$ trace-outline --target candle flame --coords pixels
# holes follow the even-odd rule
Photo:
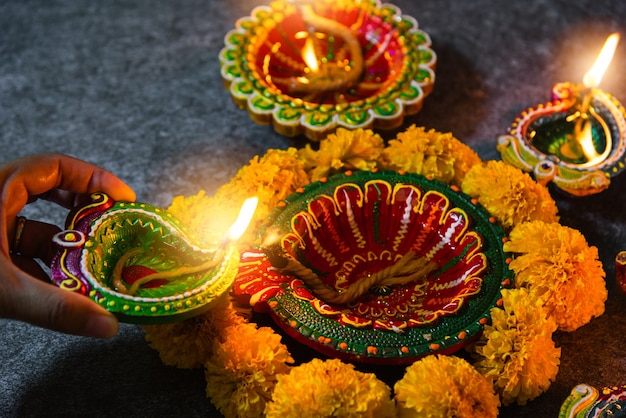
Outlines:
[[[581,147],[582,151],[586,158],[588,162],[591,161],[596,160],[599,155],[596,150],[593,143],[592,130],[591,122],[587,121],[584,125],[579,139],[579,143]]]
[[[308,37],[305,43],[304,47],[302,51],[302,57],[304,61],[308,67],[313,73],[319,71],[319,66],[317,58],[315,51],[313,39],[312,37]]]
[[[606,40],[593,66],[583,77],[583,84],[589,88],[594,88],[598,86],[603,76],[611,62],[620,37],[619,33],[612,33]]]
[[[251,221],[257,206],[258,202],[258,197],[253,197],[247,199],[243,204],[241,208],[238,216],[236,220],[233,225],[229,229],[228,234],[228,238],[233,241],[239,239],[243,234]]]

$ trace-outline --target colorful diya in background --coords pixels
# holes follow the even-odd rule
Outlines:
[[[415,114],[421,109],[424,98],[433,90],[436,55],[430,48],[431,42],[429,36],[419,29],[416,19],[402,14],[397,7],[374,0],[337,0],[297,1],[279,0],[271,3],[269,7],[256,7],[250,16],[237,21],[235,30],[228,33],[220,57],[222,79],[238,107],[248,110],[250,117],[257,123],[272,124],[278,133],[291,137],[303,134],[310,139],[318,141],[334,131],[337,127],[387,129],[399,127],[405,115]]]
[[[616,281],[622,292],[626,294],[626,251],[620,251],[615,258],[615,271]]]
[[[274,211],[264,232],[262,248],[243,252],[239,272],[234,284],[234,291],[240,302],[250,304],[256,311],[269,312],[277,324],[298,341],[328,355],[348,360],[380,364],[408,364],[427,354],[455,352],[480,333],[489,319],[490,309],[501,301],[500,289],[511,285],[512,277],[502,245],[505,234],[488,213],[464,194],[443,184],[415,174],[359,171],[333,176],[325,181],[311,184],[286,199],[283,206]]]
[[[609,186],[611,178],[620,173],[625,167],[626,135],[626,112],[623,106],[611,95],[597,88],[611,60],[619,38],[618,34],[613,34],[607,40],[592,69],[584,75],[583,84],[559,83],[553,87],[551,102],[527,109],[517,116],[509,129],[509,134],[499,138],[497,147],[504,161],[525,171],[533,173],[538,182],[545,184],[552,182],[559,188],[573,195],[582,196],[601,192]]]
[[[600,391],[592,386],[585,384],[578,384],[572,391],[561,407],[558,418],[622,418],[626,417],[626,386],[618,386],[602,388]]]
[[[53,238],[59,249],[51,264],[52,282],[64,289],[85,295],[115,314],[123,321],[148,324],[182,320],[202,312],[231,287],[238,268],[239,252],[232,243],[243,233],[256,207],[256,201],[246,202],[237,221],[233,224],[226,238],[213,249],[208,249],[176,220],[164,210],[142,203],[115,202],[103,193],[91,195],[91,201],[74,209],[68,216],[65,230]]]

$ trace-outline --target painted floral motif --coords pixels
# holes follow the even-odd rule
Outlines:
[[[440,327],[445,319],[455,323],[466,314],[479,315],[468,321],[482,320],[476,306],[488,306],[498,298],[503,279],[507,277],[501,245],[502,232],[494,234],[491,224],[480,210],[451,189],[422,177],[385,173],[357,172],[353,174],[333,177],[325,182],[315,183],[287,198],[285,206],[276,211],[271,222],[282,230],[281,249],[313,271],[329,287],[341,293],[368,277],[392,266],[407,253],[414,253],[434,263],[437,268],[417,280],[391,286],[374,286],[357,299],[344,304],[329,302],[320,297],[300,278],[273,267],[268,257],[259,249],[244,252],[234,289],[241,301],[249,304],[259,311],[282,311],[288,305],[293,307],[306,305],[306,311],[322,319],[325,327],[334,326],[364,331],[382,331],[398,337],[408,331],[429,335],[429,329]],[[292,328],[300,326],[298,315],[309,315],[299,311],[290,311],[283,319]],[[463,322],[462,329],[464,340],[468,335]],[[502,268],[501,274],[493,276],[494,266],[496,270]],[[331,336],[321,335],[323,341]]]

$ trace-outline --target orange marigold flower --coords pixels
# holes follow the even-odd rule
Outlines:
[[[227,327],[242,323],[245,321],[232,306],[227,297],[222,297],[216,301],[207,312],[183,321],[169,324],[149,325],[143,326],[146,340],[152,348],[156,350],[164,364],[181,368],[199,368],[212,356],[214,342],[223,338],[222,333]]]
[[[340,127],[335,134],[329,135],[319,143],[319,150],[315,151],[308,143],[303,149],[298,151],[300,159],[304,162],[307,171],[312,182],[337,173],[349,170],[371,170],[376,167],[376,161],[384,147],[384,142],[381,137],[370,130],[359,129],[349,130]]]
[[[536,182],[526,173],[512,166],[501,161],[488,161],[487,163],[474,165],[465,176],[461,186],[463,192],[475,198],[508,229],[522,222],[534,220],[540,220],[548,222],[558,222],[557,205],[550,195],[546,187]]]
[[[486,326],[481,337],[474,346],[478,359],[474,366],[478,371],[491,380],[504,405],[516,402],[520,405],[524,405],[545,391],[556,378],[560,361],[560,348],[556,348],[551,335],[557,329],[554,321],[547,317],[540,301],[532,298],[526,289],[506,289],[502,291],[503,301],[503,309],[491,308],[491,324]]]
[[[379,161],[379,168],[404,171],[429,176],[449,184],[460,186],[462,180],[471,167],[481,162],[478,155],[470,148],[448,133],[441,133],[434,130],[427,131],[422,127],[417,127],[413,125],[405,131],[398,134],[397,139],[389,141],[389,145],[383,152]]]
[[[321,417],[325,416],[352,417],[396,417],[394,403],[390,396],[390,388],[371,373],[363,373],[355,370],[353,365],[344,363],[337,359],[324,360],[314,359],[312,361],[293,368],[288,374],[279,376],[271,401],[266,405],[265,414],[268,418],[299,417]]]
[[[549,316],[553,317],[561,331],[572,331],[589,322],[592,318],[603,314],[605,302],[608,296],[604,279],[605,275],[596,247],[588,245],[586,239],[579,231],[559,224],[536,221],[519,224],[510,232],[510,240],[504,245],[504,250],[518,254],[508,267],[515,272],[515,282],[517,287],[529,288],[531,297],[541,300]]]
[[[297,189],[309,183],[308,177],[294,147],[286,150],[271,149],[262,157],[254,157],[248,165],[240,169],[230,182],[220,187],[212,197],[207,197],[204,191],[200,191],[196,196],[185,197],[179,196],[174,199],[168,211],[178,218],[209,246],[219,245],[228,228],[235,220],[243,203],[248,197],[257,196],[260,200],[252,220],[244,235],[238,241],[241,248],[247,248],[253,245],[259,227],[279,202]]]
[[[497,417],[500,402],[492,385],[475,369],[464,359],[453,356],[432,355],[420,359],[407,368],[404,377],[395,384],[394,391],[400,417],[430,417],[434,418],[461,417],[474,417],[479,418]]]
[[[211,401],[222,414],[228,417],[257,417],[262,416],[266,403],[270,400],[277,380],[277,376],[289,372],[289,367],[286,363],[294,363],[285,345],[280,342],[281,337],[270,328],[266,327],[257,328],[253,323],[243,323],[224,329],[224,341],[216,343],[214,350],[215,354],[205,363],[206,392]]]

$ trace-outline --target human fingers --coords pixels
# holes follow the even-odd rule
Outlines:
[[[10,244],[10,249],[12,253],[31,258],[36,258],[41,260],[47,265],[49,265],[55,252],[55,248],[52,239],[57,233],[61,231],[57,226],[42,222],[28,219],[22,217],[18,217],[17,224],[14,228],[13,235],[8,235],[14,237]]]
[[[116,334],[119,326],[117,319],[111,313],[82,295],[64,290],[52,285],[38,280],[8,262],[4,256],[0,255],[0,263],[3,267],[0,271],[0,317],[10,318],[30,323],[34,325],[69,334],[102,338],[109,338]]]
[[[120,179],[110,172],[78,159],[61,154],[51,153],[28,156],[8,163],[1,167],[0,184],[2,188],[2,202],[7,218],[16,216],[33,196],[41,196],[59,200],[57,202],[69,208],[72,204],[76,193],[80,194],[98,192],[105,192],[116,200],[135,201],[135,192]],[[70,193],[49,193],[56,189]]]

